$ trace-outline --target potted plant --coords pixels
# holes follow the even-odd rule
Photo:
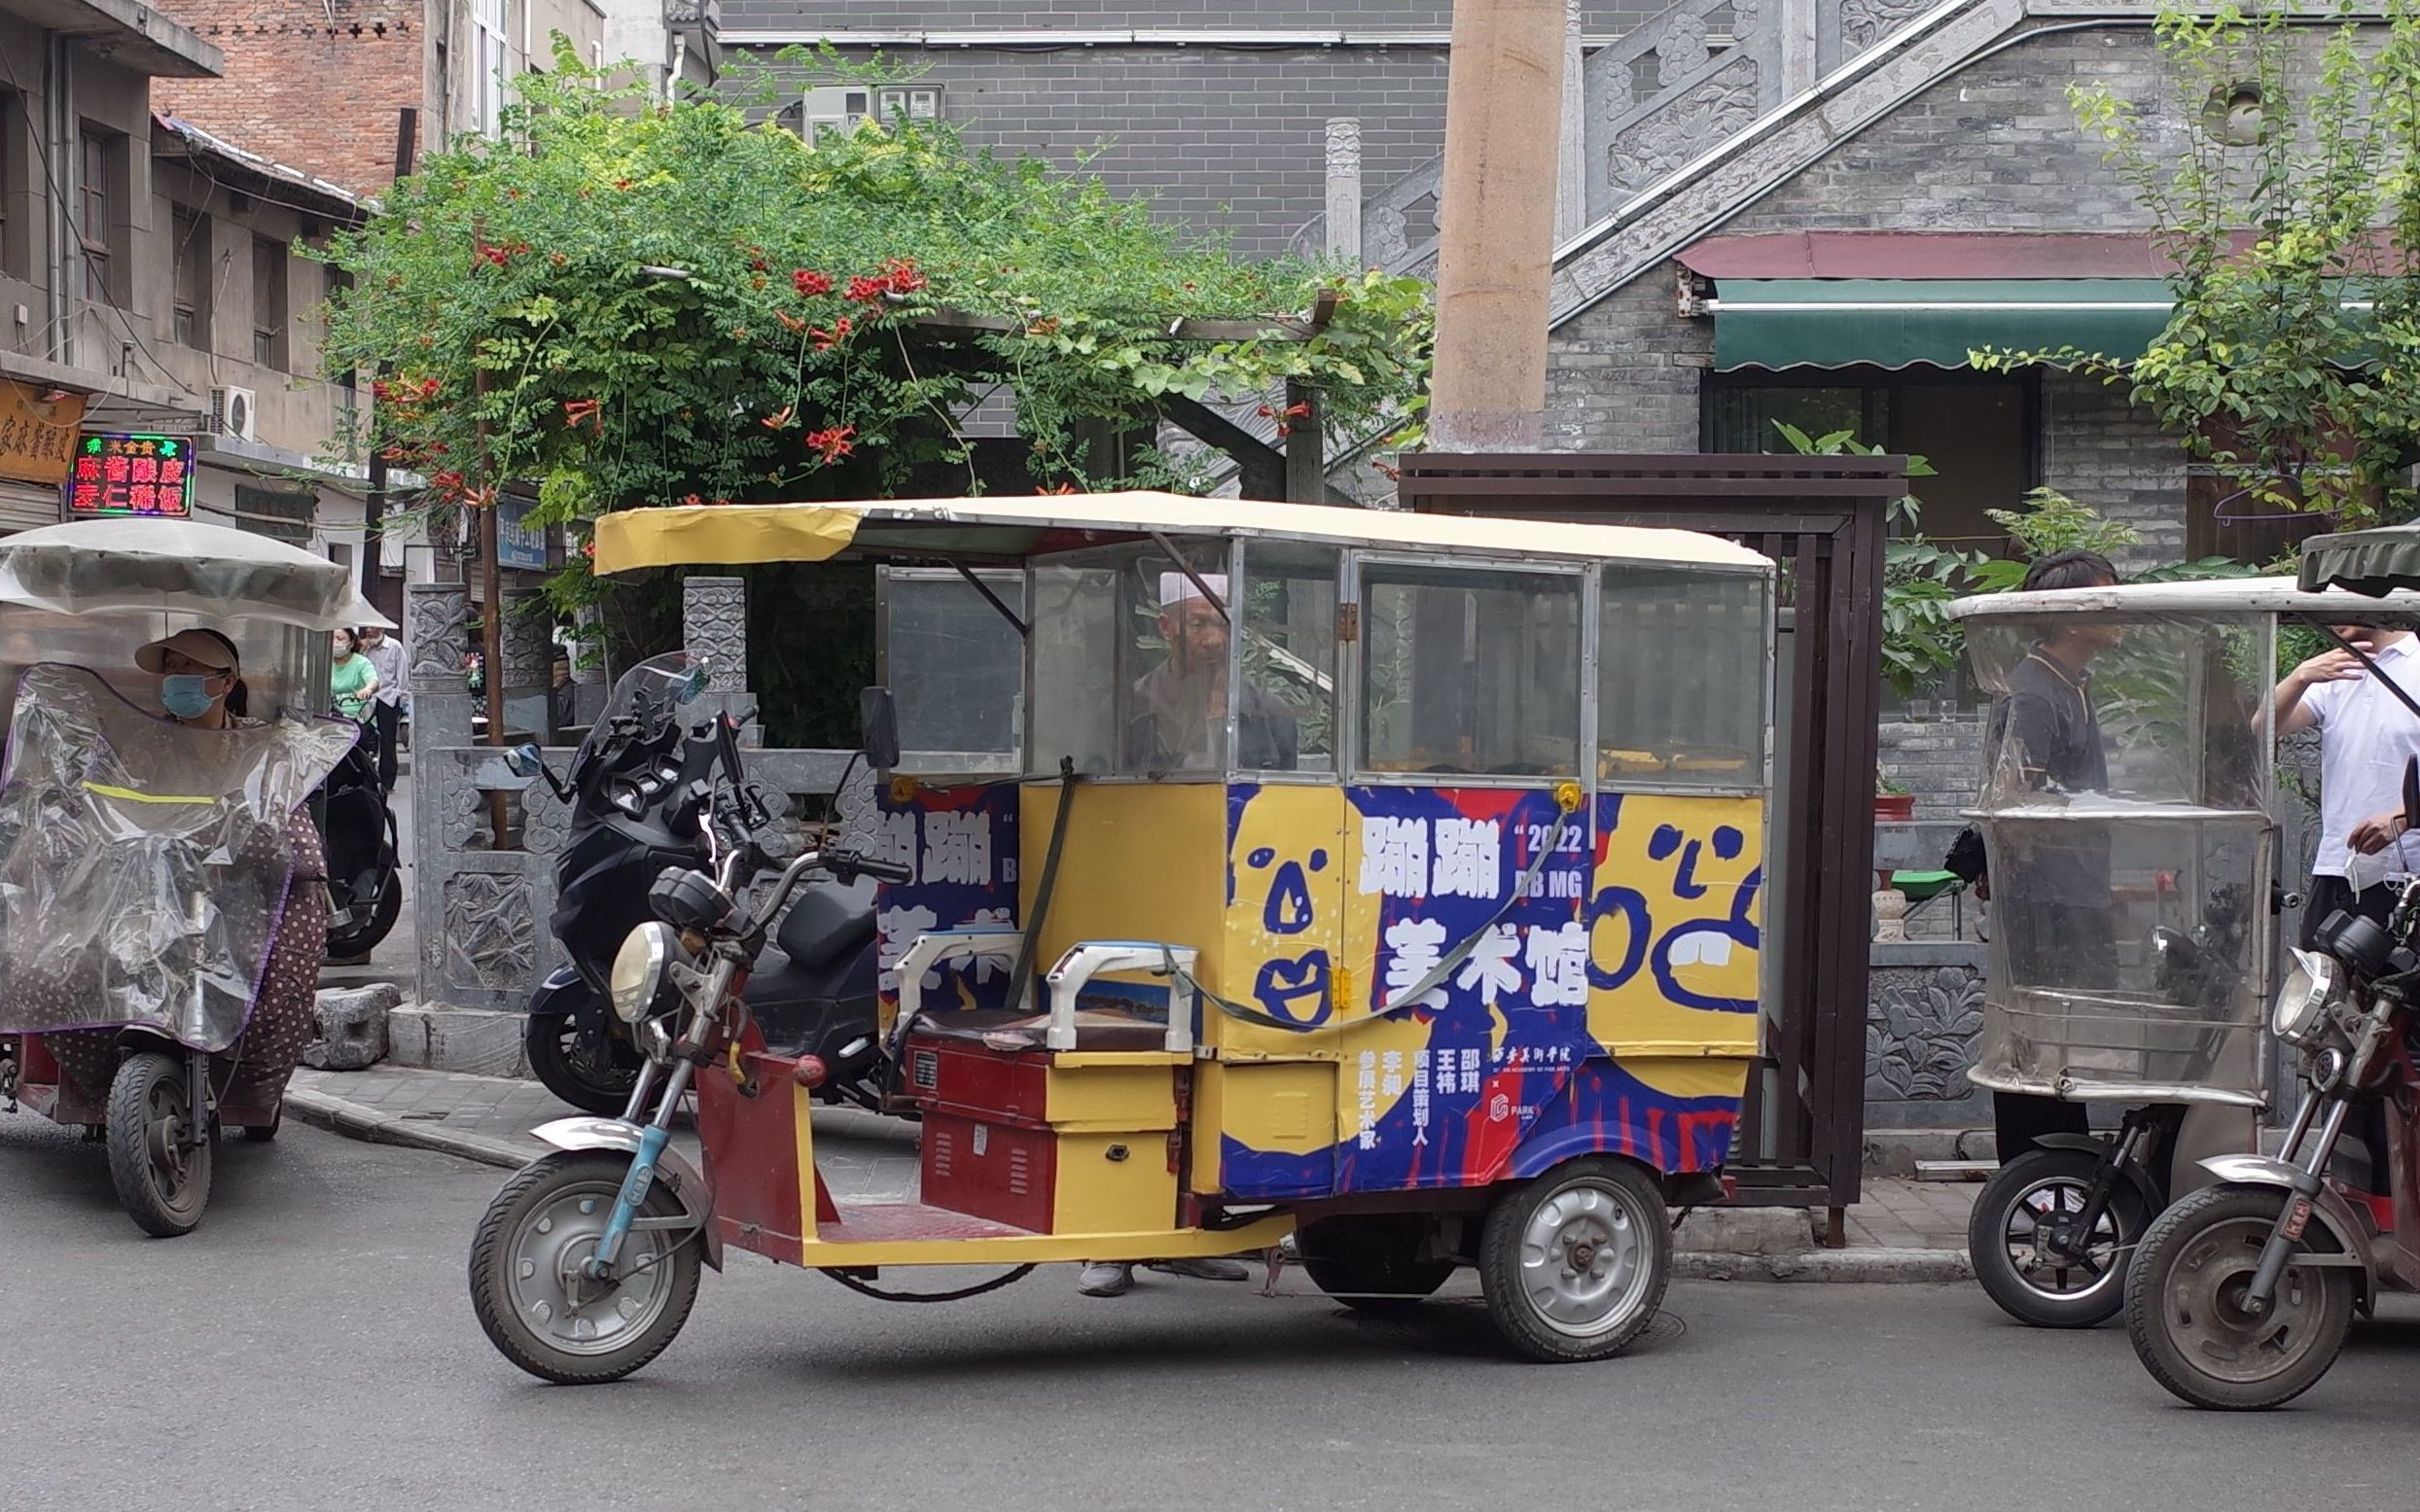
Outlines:
[[[1914,795],[1904,788],[1888,778],[1878,776],[1874,799],[1874,816],[1877,822],[1907,822],[1913,819]]]

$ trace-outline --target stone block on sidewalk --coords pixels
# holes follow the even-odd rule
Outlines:
[[[1683,1251],[1743,1255],[1797,1254],[1808,1249],[1815,1240],[1810,1213],[1797,1208],[1698,1208],[1683,1219],[1676,1232],[1675,1247]]]
[[[303,1050],[303,1063],[315,1069],[333,1071],[362,1071],[384,1059],[389,1049],[389,1020],[402,1002],[401,989],[393,983],[379,983],[358,988],[322,989],[317,995],[315,1008],[320,1036]]]
[[[391,1059],[398,1066],[491,1076],[525,1077],[528,1073],[522,1046],[527,1018],[519,1013],[456,1008],[431,1004],[413,1004],[397,1009],[390,1017]]]

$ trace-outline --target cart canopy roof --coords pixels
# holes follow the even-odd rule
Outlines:
[[[2039,619],[2059,615],[2146,617],[2279,615],[2313,617],[2334,624],[2420,618],[2420,591],[2374,596],[2343,590],[2304,591],[2292,577],[2215,580],[2121,585],[2112,587],[1978,595],[1955,600],[1947,609],[1953,618],[1973,622],[2006,618]]]
[[[211,620],[255,619],[316,630],[364,625],[394,626],[361,596],[348,567],[311,552],[248,531],[185,520],[128,518],[76,521],[37,528],[0,540],[0,605],[19,605],[69,615],[189,613]]]
[[[2310,538],[2302,545],[2299,557],[2299,584],[2306,589],[2334,587],[2371,596],[2420,588],[2420,525],[2404,524]]]
[[[671,566],[828,560],[851,549],[889,555],[1015,559],[1107,541],[1206,535],[1484,556],[1604,561],[1770,573],[1768,558],[1717,537],[1680,530],[1217,499],[1137,491],[1118,493],[824,503],[678,507],[615,511],[596,522],[594,569],[601,575]]]

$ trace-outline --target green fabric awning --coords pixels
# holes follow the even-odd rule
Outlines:
[[[2123,359],[2139,356],[2166,328],[2174,308],[2170,285],[2158,279],[1864,280],[1860,279],[1742,280],[1719,279],[1715,300],[1716,369],[1928,366],[1964,369],[1974,349],[2050,351],[2066,346]]]

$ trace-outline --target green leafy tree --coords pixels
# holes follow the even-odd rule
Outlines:
[[[506,487],[535,487],[539,520],[583,529],[602,511],[643,506],[982,491],[983,478],[956,418],[987,394],[1013,394],[1025,450],[1020,484],[1066,489],[1172,480],[1171,464],[1148,451],[1138,467],[1098,446],[1102,435],[1149,429],[1167,401],[1278,393],[1289,380],[1317,391],[1324,424],[1348,435],[1417,413],[1433,327],[1424,284],[1305,261],[1241,263],[1220,246],[1196,245],[1087,177],[975,152],[945,123],[901,120],[809,142],[734,105],[701,98],[666,105],[608,88],[558,41],[555,72],[526,77],[500,144],[459,144],[396,185],[379,217],[335,240],[327,258],[353,277],[330,308],[329,369],[378,369],[375,445],[427,479],[433,512],[490,507]],[[1250,323],[1219,340],[1179,340],[1171,328],[1184,318]],[[555,586],[562,602],[592,601],[595,587],[578,562]],[[1334,312],[1314,330],[1303,316],[1324,303]]]
[[[2412,512],[2406,472],[2420,429],[2420,295],[2412,259],[2420,250],[2420,8],[2411,0],[2337,0],[2330,13],[2292,5],[2171,9],[2155,22],[2166,85],[2163,98],[2149,108],[2101,84],[2071,87],[2071,106],[2151,215],[2159,246],[2174,263],[2175,313],[2143,355],[2127,360],[2070,347],[2041,352],[1975,352],[1975,366],[1995,370],[2046,362],[2124,384],[2198,458],[2264,506],[2320,510],[2356,524]],[[2309,23],[2333,19],[2313,43]]]

